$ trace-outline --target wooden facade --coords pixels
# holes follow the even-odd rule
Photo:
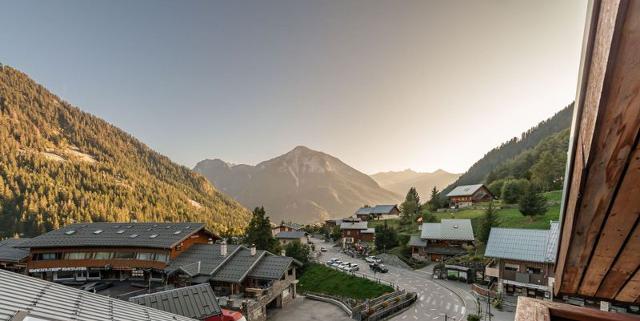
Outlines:
[[[347,243],[353,243],[358,241],[365,242],[371,242],[374,240],[375,234],[376,233],[366,232],[368,230],[354,229],[344,229],[341,231],[343,239],[347,240]]]
[[[571,149],[565,185],[561,239],[556,270],[557,279],[555,286],[556,295],[567,295],[640,305],[640,148],[638,144],[640,125],[640,1],[591,1],[581,69],[580,81],[575,110]]]
[[[451,206],[461,207],[470,206],[477,203],[484,202],[492,201],[494,197],[487,187],[483,185],[473,193],[469,195],[449,196],[449,202]]]

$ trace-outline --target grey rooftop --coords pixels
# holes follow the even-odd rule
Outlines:
[[[220,315],[223,312],[218,304],[217,299],[212,289],[208,283],[174,289],[165,291],[142,295],[130,298],[129,301],[137,304],[187,317],[201,320],[211,317]]]
[[[11,320],[17,313],[24,313],[24,316],[49,321],[66,321],[70,320],[99,321],[111,320],[128,321],[195,321],[194,319],[105,296],[84,291],[71,287],[3,270],[0,270],[0,320]]]
[[[438,240],[456,240],[473,241],[474,237],[472,225],[470,219],[442,219],[440,223],[423,223],[421,230],[421,238],[427,240],[427,239]]]
[[[93,246],[108,247],[141,247],[170,249],[191,235],[204,228],[204,223],[114,223],[100,222],[98,223],[83,223],[71,224],[61,228],[41,235],[24,242],[18,246],[23,247],[44,248],[59,247],[89,247]]]
[[[472,185],[464,185],[458,186],[456,187],[447,194],[447,197],[458,196],[470,196],[472,195],[479,189],[484,185],[482,184],[476,184]]]
[[[559,223],[555,221],[551,223],[549,230],[506,228],[492,228],[490,234],[484,256],[488,257],[517,260],[533,262],[548,263],[554,263],[557,251],[559,232]]]
[[[6,239],[1,241],[0,242],[0,262],[7,262],[18,263],[23,261],[27,259],[29,255],[29,251],[28,249],[17,247],[24,242],[30,239]]]
[[[299,239],[305,237],[307,233],[303,231],[283,231],[278,233],[275,237],[279,239]]]

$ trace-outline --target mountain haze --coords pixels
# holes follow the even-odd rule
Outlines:
[[[397,194],[401,195],[405,195],[411,187],[415,187],[417,190],[422,200],[427,201],[431,191],[434,186],[439,190],[443,189],[456,180],[461,174],[456,174],[441,170],[437,170],[431,173],[427,172],[416,172],[410,169],[402,171],[396,171],[382,172],[371,175],[372,178],[377,181],[380,186]]]
[[[251,214],[237,202],[216,190],[205,178],[157,153],[130,135],[110,124],[63,101],[24,74],[10,67],[0,65],[0,238],[13,236],[15,232],[26,236],[33,236],[72,222],[111,221],[192,221],[203,222],[216,233],[241,233]]]
[[[396,204],[402,197],[380,187],[371,177],[354,169],[333,156],[301,146],[299,146],[285,154],[260,163],[254,166],[229,164],[219,159],[209,159],[201,161],[193,169],[208,178],[212,183],[247,207],[264,206],[272,221],[278,222],[282,220],[293,221],[300,223],[310,223],[332,218],[339,218],[354,214],[356,209],[366,204]]]

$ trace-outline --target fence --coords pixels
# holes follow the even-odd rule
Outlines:
[[[384,320],[391,317],[407,308],[417,300],[417,293],[407,293],[403,290],[381,296],[377,298],[368,301],[355,307],[352,309],[353,313],[352,318],[361,321],[375,321]]]

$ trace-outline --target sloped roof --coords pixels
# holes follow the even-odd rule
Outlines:
[[[305,237],[307,233],[302,231],[283,231],[281,232],[277,233],[275,237],[279,239],[299,239]]]
[[[141,305],[187,317],[201,320],[222,314],[222,310],[218,304],[217,299],[212,289],[208,283],[196,285],[132,297],[128,301]]]
[[[213,274],[212,280],[217,281],[239,283],[243,281],[249,273],[257,264],[260,259],[264,256],[266,251],[260,250],[256,250],[256,255],[251,255],[251,250],[243,247],[241,247],[231,258],[222,265],[222,267]]]
[[[371,213],[374,214],[388,214],[392,212],[394,210],[393,209],[397,207],[396,205],[376,205],[376,206],[372,208]]]
[[[37,248],[54,247],[80,247],[84,246],[133,247],[162,248],[167,250],[200,230],[204,229],[204,223],[114,223],[100,222],[98,223],[83,223],[71,224],[61,228],[41,235],[19,244],[20,247],[33,247]]]
[[[426,247],[427,243],[426,240],[421,239],[420,236],[421,235],[411,235],[410,239],[407,245],[410,246],[422,247]]]
[[[6,239],[1,241],[0,242],[0,261],[5,262],[10,262],[17,263],[23,261],[27,259],[29,255],[29,250],[24,248],[16,247],[30,239]]]
[[[25,311],[29,317],[50,321],[65,321],[72,320],[95,321],[111,320],[130,321],[197,321],[194,319],[121,300],[80,290],[75,288],[3,270],[0,270],[0,320],[11,320],[20,311]]]
[[[421,230],[421,239],[447,240],[462,240],[473,241],[474,237],[472,225],[470,219],[442,219],[440,223],[423,223]]]
[[[375,228],[368,228],[364,230],[362,230],[359,232],[362,234],[375,234]]]
[[[557,251],[559,232],[559,226],[558,222],[551,222],[551,228],[548,230],[505,228],[492,228],[490,234],[485,253],[486,257],[500,258],[542,263],[549,262],[554,263]]]
[[[369,224],[365,221],[366,222],[357,222],[353,223],[349,222],[342,222],[340,225],[340,230],[349,229],[365,230],[368,228],[367,224]]]
[[[219,269],[223,263],[231,258],[235,252],[239,250],[241,246],[235,245],[227,245],[227,255],[223,256],[221,253],[221,244],[195,244],[171,261],[165,269],[168,272],[172,272],[179,269],[192,276],[200,274],[205,274],[209,275]]]
[[[447,197],[458,196],[470,196],[472,195],[479,189],[484,185],[482,184],[476,184],[472,185],[464,185],[458,186],[456,187],[447,194]]]
[[[281,278],[283,274],[287,271],[292,262],[294,264],[294,259],[290,257],[283,256],[279,256],[269,253],[263,257],[253,269],[249,272],[248,276],[253,278],[262,279],[267,279],[276,280]]]
[[[372,207],[361,207],[354,213],[357,215],[367,215],[371,214],[371,213],[373,209]]]

